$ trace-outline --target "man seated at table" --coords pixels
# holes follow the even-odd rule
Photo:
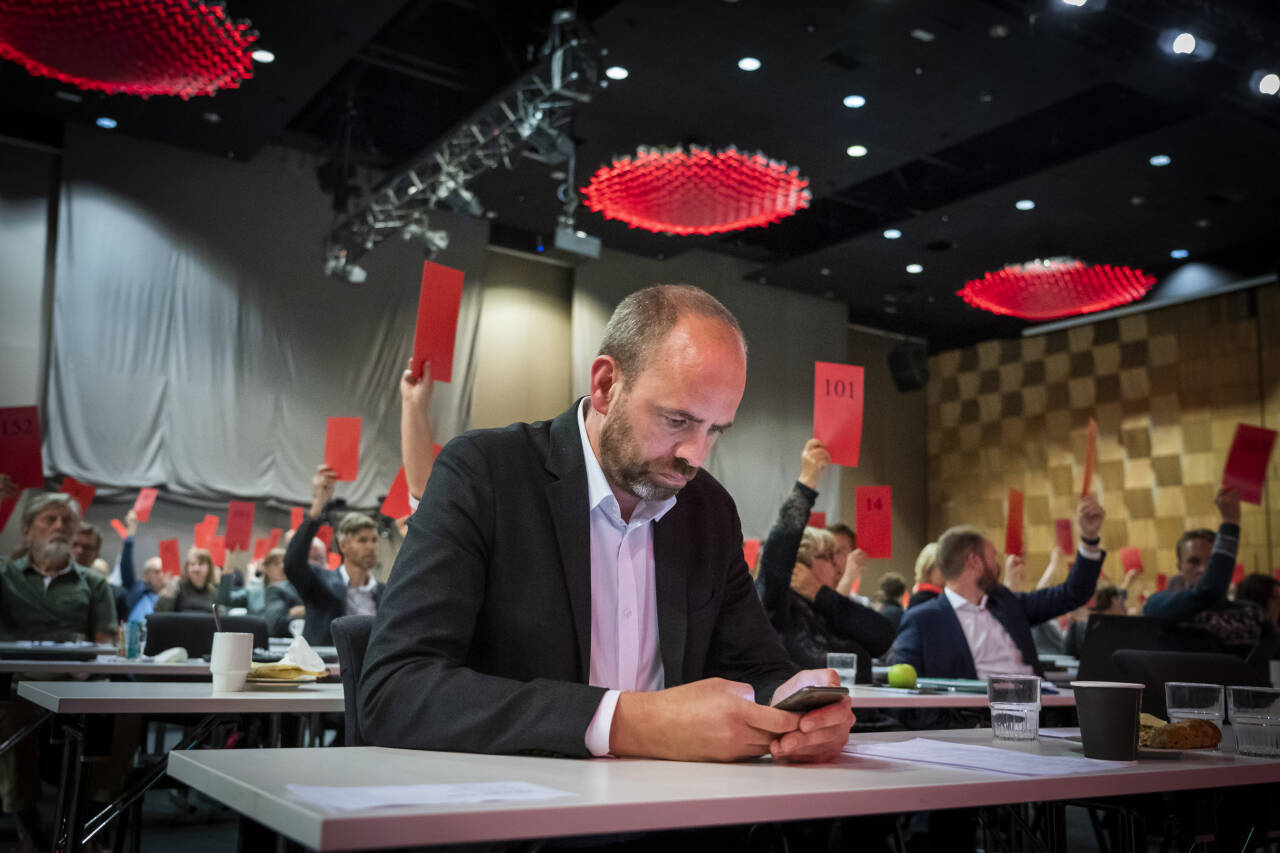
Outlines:
[[[293,585],[286,577],[284,570],[285,548],[274,548],[266,554],[262,562],[262,571],[266,585],[265,592],[265,606],[263,617],[267,623],[269,637],[289,637],[288,625],[294,618],[305,618],[306,609],[302,599]]]
[[[17,559],[0,558],[0,640],[89,640],[114,644],[117,624],[113,598],[106,580],[73,560],[73,542],[80,527],[80,507],[68,494],[41,494],[30,501],[22,518],[22,544],[25,554]],[[0,799],[5,813],[14,815],[21,846],[36,850],[44,841],[36,807],[40,792],[39,737],[30,734],[0,756]],[[0,742],[34,719],[34,705],[16,697],[16,677],[9,696],[0,697]]]
[[[160,556],[152,556],[145,561],[141,579],[134,586],[134,602],[128,614],[128,621],[145,622],[147,616],[154,612],[156,603],[167,586],[167,582],[163,572],[162,562]]]
[[[794,671],[765,616],[744,563],[740,523],[731,497],[702,467],[718,436],[730,427],[746,382],[746,343],[735,318],[709,294],[689,286],[655,286],[627,296],[612,316],[590,373],[590,394],[553,420],[468,433],[451,441],[438,456],[390,578],[373,630],[360,689],[360,723],[364,736],[376,745],[478,752],[639,756],[692,760],[733,760],[770,754],[779,759],[827,760],[840,753],[853,720],[849,698],[802,715],[768,707],[804,685],[839,683],[833,670]]]
[[[938,542],[938,567],[945,581],[944,594],[905,612],[896,641],[889,654],[893,663],[910,663],[922,677],[985,678],[992,674],[1037,673],[1041,670],[1030,626],[1062,615],[1084,605],[1092,597],[1105,554],[1097,548],[1104,512],[1096,500],[1088,496],[1079,502],[1076,525],[1081,532],[1079,550],[1067,579],[1062,584],[1026,593],[1015,593],[1000,583],[1000,568],[993,544],[973,527],[954,527],[945,532]]]
[[[346,513],[338,527],[338,548],[343,558],[342,564],[332,572],[323,563],[313,562],[315,533],[330,509],[336,482],[336,471],[322,463],[313,479],[313,502],[310,513],[287,546],[284,561],[285,575],[305,606],[304,638],[313,645],[333,645],[331,621],[345,615],[375,615],[385,588],[372,575],[377,563],[378,527],[370,516],[355,512]]]
[[[1167,627],[1166,642],[1187,651],[1227,652],[1263,666],[1274,650],[1275,642],[1268,628],[1265,611],[1248,601],[1229,601],[1227,595],[1236,563],[1240,532],[1241,494],[1237,489],[1221,489],[1214,498],[1222,521],[1218,530],[1196,529],[1184,532],[1175,546],[1179,587],[1176,591],[1168,589],[1156,592],[1147,599],[1142,615],[1159,620]]]

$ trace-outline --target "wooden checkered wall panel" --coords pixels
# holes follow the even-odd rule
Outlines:
[[[928,389],[929,532],[934,538],[949,526],[968,522],[982,528],[993,541],[1002,544],[1008,489],[1024,491],[1024,529],[1029,585],[1041,574],[1055,541],[1053,519],[1073,516],[1082,482],[1086,427],[1091,416],[1099,423],[1098,463],[1094,489],[1109,515],[1102,536],[1111,553],[1103,572],[1114,581],[1120,580],[1119,547],[1139,547],[1146,570],[1136,589],[1150,594],[1157,574],[1175,571],[1174,543],[1185,529],[1218,526],[1213,500],[1237,422],[1276,427],[1280,422],[1280,286],[1272,285],[1249,292],[1232,294],[1017,340],[997,340],[932,356]],[[1240,559],[1248,571],[1269,572],[1280,564],[1280,462],[1273,456],[1264,506],[1244,505]]]

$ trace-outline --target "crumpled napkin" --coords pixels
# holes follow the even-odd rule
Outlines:
[[[327,667],[323,660],[301,635],[296,635],[278,664],[292,664],[312,674],[322,675],[327,673]]]

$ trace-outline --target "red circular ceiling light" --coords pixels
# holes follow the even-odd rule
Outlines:
[[[807,207],[812,197],[806,179],[799,176],[796,169],[758,153],[749,156],[732,147],[716,152],[691,145],[687,153],[683,148],[639,148],[634,158],[627,155],[598,170],[584,189],[588,209],[651,232],[681,235],[706,235],[768,225]]]
[[[222,89],[233,88],[252,76],[253,66],[247,50],[257,37],[248,21],[229,21],[222,6],[189,0],[0,0],[0,57],[19,63],[32,75],[48,77],[86,90],[143,96],[174,95],[184,99],[199,95],[213,95]]]
[[[969,305],[992,313],[1036,321],[1046,321],[1074,315],[1087,314],[1127,304],[1143,298],[1157,279],[1141,270],[1122,266],[1088,265],[1073,258],[1055,258],[1008,266],[1000,270],[986,273],[982,278],[968,281],[958,293]]]

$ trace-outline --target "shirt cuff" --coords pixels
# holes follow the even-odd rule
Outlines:
[[[1104,557],[1101,549],[1080,543],[1078,547],[1079,554],[1084,557],[1091,560],[1100,560]]]
[[[420,501],[419,499],[415,499],[411,494],[407,496],[409,506],[412,511],[416,511],[419,505]]]
[[[609,746],[612,720],[616,709],[616,705],[621,691],[617,690],[608,690],[601,701],[586,731],[585,738],[585,746],[594,757],[604,757],[610,754]]]

